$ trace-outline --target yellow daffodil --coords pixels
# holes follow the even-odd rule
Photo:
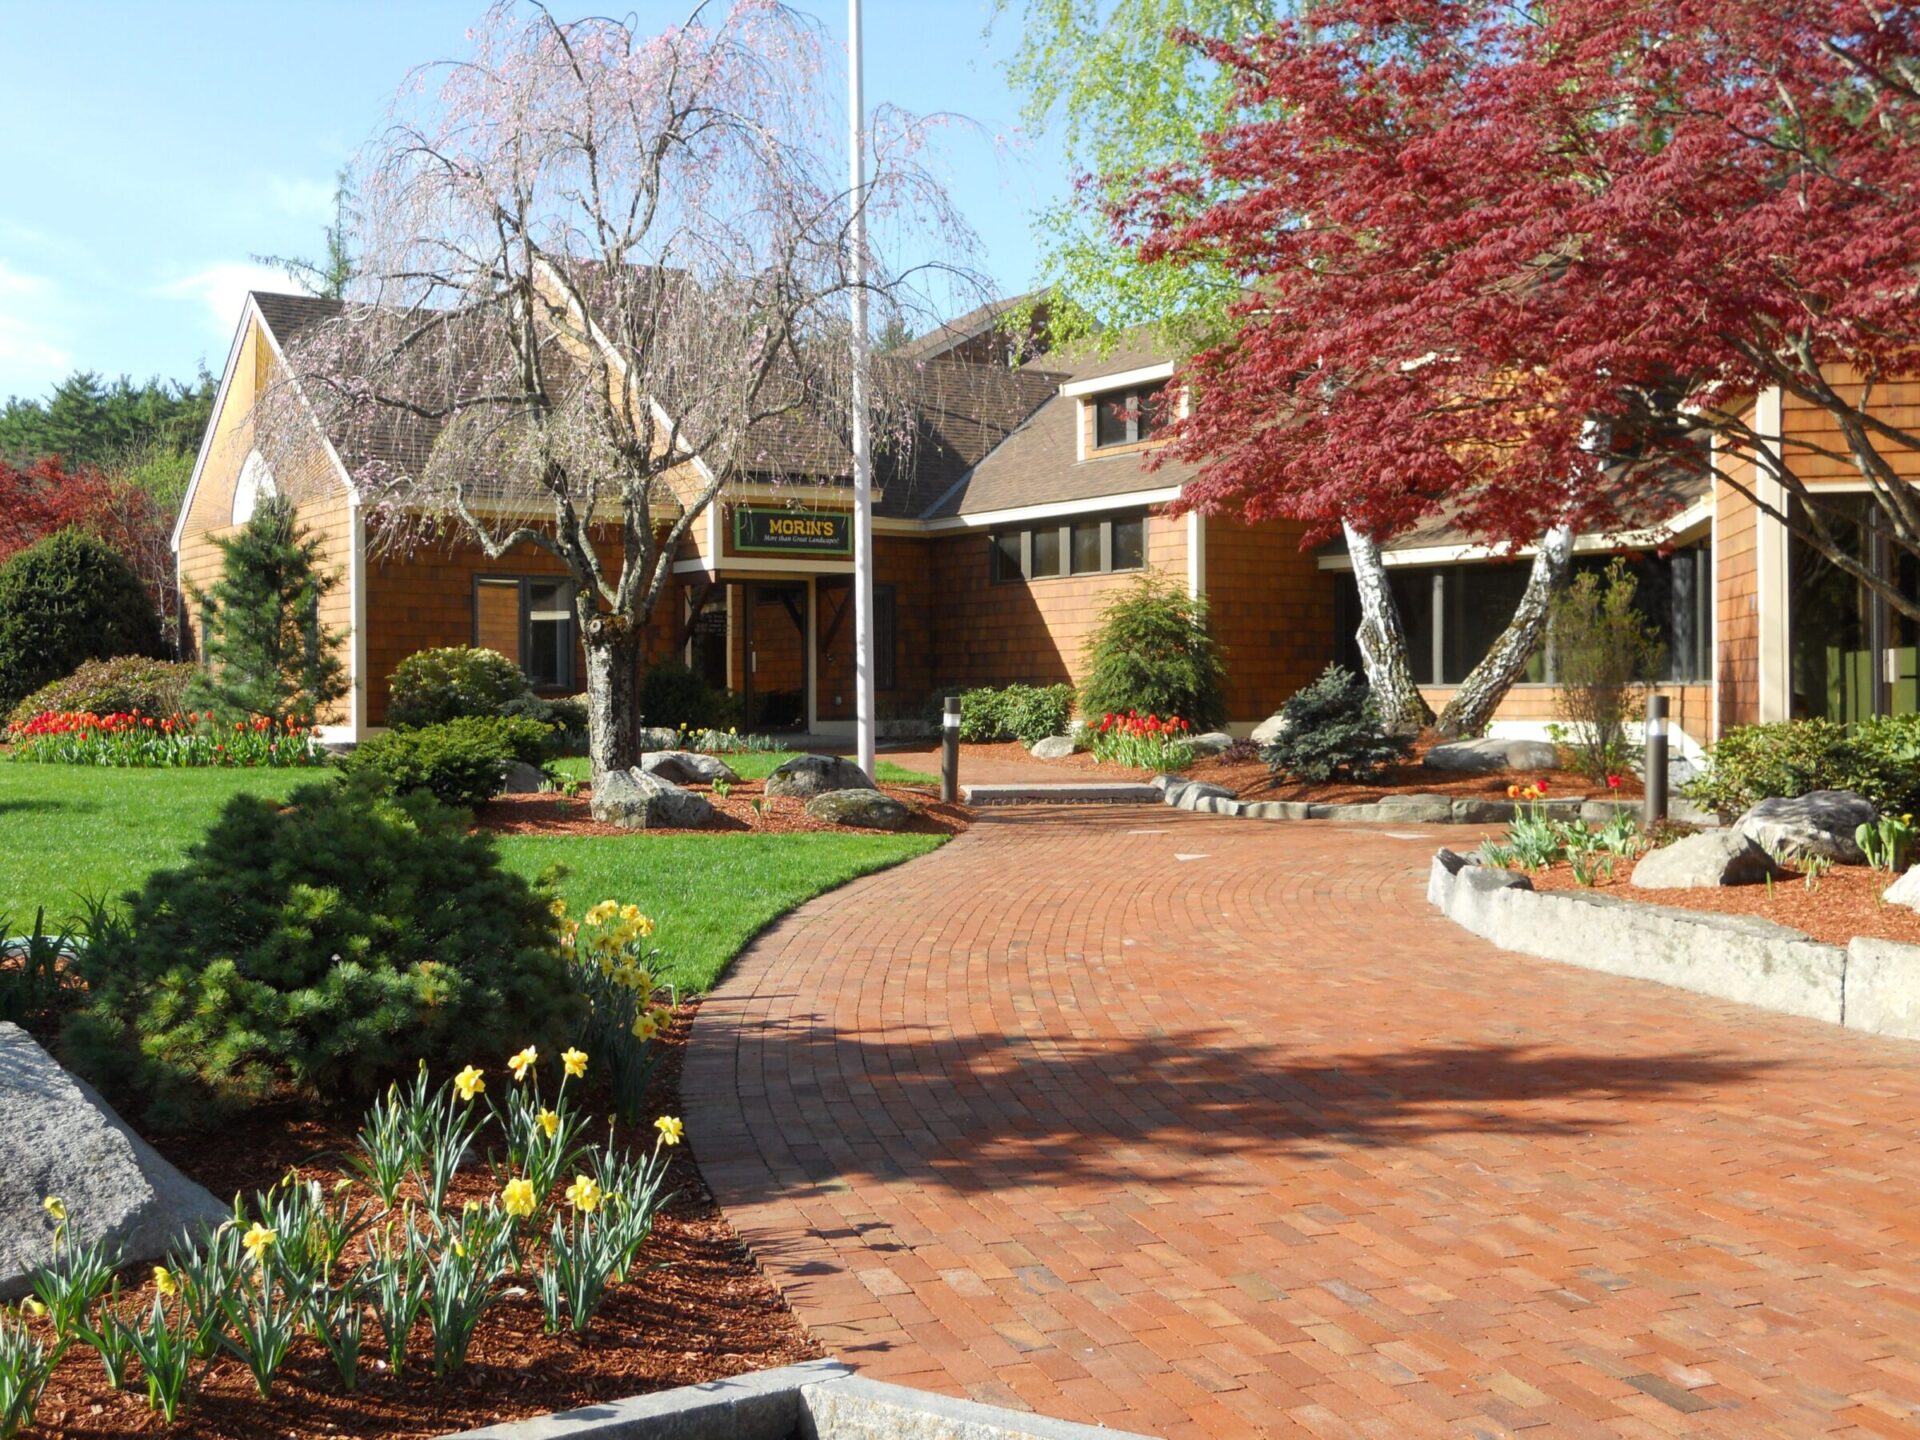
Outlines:
[[[635,922],[642,918],[642,914],[637,905],[629,903],[621,906],[619,913],[622,920],[629,923]]]
[[[560,1117],[554,1112],[550,1110],[543,1110],[537,1117],[537,1123],[549,1139],[553,1138],[557,1133],[560,1123]]]
[[[598,1208],[603,1198],[603,1192],[595,1180],[588,1176],[580,1175],[566,1188],[565,1197],[570,1205],[583,1212],[590,1213]]]
[[[654,987],[654,978],[646,968],[638,968],[633,978],[631,988],[642,995],[650,995]]]
[[[535,1211],[536,1199],[533,1184],[523,1177],[506,1182],[500,1193],[500,1203],[508,1214],[522,1218],[530,1217]]]
[[[588,1061],[587,1053],[578,1049],[569,1047],[561,1056],[565,1075],[574,1078],[582,1078],[585,1074]]]
[[[625,988],[633,988],[638,974],[637,968],[630,964],[622,964],[614,969],[610,978],[617,984]]]
[[[171,1271],[165,1265],[155,1265],[151,1271],[155,1286],[160,1295],[170,1297],[175,1296],[178,1290],[177,1283]]]
[[[454,1077],[454,1086],[461,1099],[469,1102],[486,1089],[482,1071],[469,1064]]]
[[[660,1142],[670,1146],[678,1145],[684,1137],[684,1125],[680,1118],[672,1116],[661,1116],[655,1122],[654,1127],[659,1134]]]
[[[562,929],[562,938],[564,943],[569,946],[573,946],[577,940],[579,927],[576,922],[569,921]]]
[[[568,909],[566,902],[563,898],[556,897],[549,905],[550,913],[557,918],[563,918],[567,915]]]
[[[43,1210],[57,1222],[64,1223],[68,1218],[68,1214],[62,1198],[50,1195],[43,1200]]]
[[[618,914],[619,908],[616,902],[609,900],[603,900],[592,907],[585,916],[586,923],[595,926],[603,924],[609,919]]]
[[[643,1041],[652,1041],[659,1033],[659,1027],[651,1012],[642,1012],[633,1022],[631,1032],[634,1037]]]
[[[537,1048],[529,1045],[509,1058],[507,1063],[512,1072],[513,1079],[517,1082],[524,1080],[526,1073],[537,1061]]]
[[[252,1259],[257,1263],[261,1261],[265,1251],[273,1245],[277,1238],[277,1232],[255,1221],[242,1237],[242,1244]]]
[[[47,1312],[47,1308],[44,1303],[35,1298],[29,1297],[21,1301],[21,1309],[26,1313],[35,1317],[43,1317]]]

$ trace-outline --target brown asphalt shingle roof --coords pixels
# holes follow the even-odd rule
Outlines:
[[[1197,466],[1169,458],[1151,471],[1142,452],[1078,460],[1079,400],[1056,392],[1002,444],[983,459],[924,514],[933,519],[1089,499],[1185,484],[1199,473]],[[1034,365],[1045,366],[1058,385],[1094,379],[1167,362],[1168,353],[1133,341],[1101,356],[1072,363],[1057,355],[1042,356]]]
[[[885,355],[875,359],[876,369],[886,369],[877,388],[904,397],[904,414],[893,424],[882,424],[875,445],[876,515],[911,518],[922,513],[1001,443],[1049,397],[1053,397],[1065,376],[1033,367],[1018,370],[946,359],[924,363]],[[852,451],[841,427],[801,408],[757,424],[750,447],[749,469],[769,479],[843,485],[850,482]],[[386,407],[375,424],[339,428],[328,436],[351,474],[378,464],[416,475],[424,465],[441,426],[435,420]],[[304,332],[344,313],[340,301],[258,291],[251,296],[283,351]]]

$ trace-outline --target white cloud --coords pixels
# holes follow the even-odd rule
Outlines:
[[[62,342],[63,319],[58,288],[51,279],[12,268],[0,259],[0,398],[11,395],[40,396],[71,370],[74,357]]]
[[[158,294],[167,299],[199,302],[203,307],[210,332],[223,341],[230,338],[238,322],[245,293],[250,290],[286,291],[294,288],[284,271],[255,262],[221,261],[160,287]]]

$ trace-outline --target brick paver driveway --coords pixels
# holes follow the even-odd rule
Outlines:
[[[1255,824],[1151,809],[994,814],[935,855],[812,901],[764,935],[699,1012],[685,1078],[689,1133],[708,1180],[750,1246],[824,1344],[871,1375],[1166,1435],[1771,1435],[1920,1434],[1920,1049],[1496,951],[1429,914],[1421,897],[1427,857],[1444,832]]]

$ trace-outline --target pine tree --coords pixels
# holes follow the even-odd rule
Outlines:
[[[346,633],[323,628],[321,602],[338,584],[338,575],[322,570],[319,540],[298,524],[293,504],[282,497],[262,498],[249,522],[235,536],[215,540],[223,555],[223,576],[210,592],[191,592],[203,618],[206,670],[190,692],[189,702],[229,717],[266,716],[279,720],[316,715],[323,706],[347,693],[346,674],[335,652]]]

